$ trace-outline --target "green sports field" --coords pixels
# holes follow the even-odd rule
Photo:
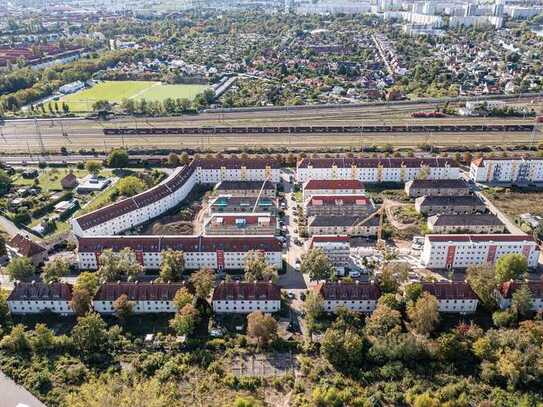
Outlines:
[[[181,84],[170,85],[152,81],[104,81],[90,88],[65,96],[60,99],[68,104],[71,112],[84,112],[91,111],[94,103],[98,100],[107,100],[113,103],[119,103],[124,99],[130,99],[139,100],[143,98],[147,100],[155,100],[162,101],[168,98],[185,98],[192,100],[197,95],[203,92],[208,87],[205,85]]]

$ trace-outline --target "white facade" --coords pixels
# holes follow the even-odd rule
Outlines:
[[[340,282],[326,282],[318,284],[315,288],[316,293],[322,297],[324,301],[323,307],[325,312],[336,313],[339,308],[345,308],[351,311],[366,313],[372,313],[375,309],[380,296],[380,292],[376,285],[372,282],[359,283],[357,280],[355,283],[347,283],[339,281]]]
[[[136,314],[155,313],[174,313],[177,311],[173,301],[169,300],[130,300],[133,304],[132,313]],[[93,300],[92,304],[95,311],[101,314],[113,314],[116,312],[113,306],[114,301],[106,300]]]
[[[522,184],[543,182],[543,158],[522,158],[483,158],[472,161],[470,168],[470,179],[476,182],[483,183],[503,183]]]
[[[338,179],[353,179],[368,183],[399,182],[406,182],[415,178],[424,177],[428,179],[456,179],[460,177],[459,167],[451,160],[433,158],[429,159],[398,158],[390,159],[385,158],[381,159],[304,159],[299,163],[296,174],[298,182],[305,182],[311,179],[331,180]]]
[[[34,314],[46,312],[50,312],[62,315],[70,315],[74,314],[69,302],[70,301],[57,299],[59,300],[50,299],[46,300],[38,299],[27,299],[23,300],[8,300],[8,305],[10,313],[14,315]]]
[[[463,314],[475,312],[478,304],[478,300],[474,299],[438,299],[438,311],[445,313],[459,313]]]
[[[216,313],[250,313],[254,311],[261,311],[265,313],[272,313],[280,311],[281,304],[281,300],[230,300],[226,299],[224,300],[213,300],[213,311]]]
[[[537,267],[540,252],[536,242],[529,235],[516,235],[498,234],[496,235],[426,235],[425,241],[420,260],[423,266],[432,269],[461,268],[488,263],[494,263],[501,257],[507,254],[514,253],[522,254],[527,258],[529,268]]]
[[[312,238],[311,243],[311,247],[321,249],[336,268],[337,269],[341,269],[348,266],[349,262],[350,248],[350,238],[347,236],[327,236],[319,235]]]

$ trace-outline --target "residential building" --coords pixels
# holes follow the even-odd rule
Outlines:
[[[500,183],[524,185],[543,182],[543,157],[487,157],[475,159],[471,162],[470,171],[470,177],[474,182],[495,184]]]
[[[127,247],[133,250],[139,263],[146,269],[153,270],[160,269],[162,262],[162,251],[170,249],[184,252],[185,268],[190,269],[198,269],[206,267],[217,270],[236,269],[244,269],[247,252],[253,250],[260,251],[264,253],[267,264],[278,269],[282,268],[282,244],[275,236],[253,236],[249,239],[239,236],[147,236],[141,235],[139,236],[101,236],[83,237],[78,240],[78,263],[80,269],[89,270],[96,270],[99,265],[99,257],[104,250],[109,249],[117,252]]]
[[[213,290],[212,301],[212,305],[214,313],[250,313],[254,311],[261,311],[265,313],[269,313],[278,312],[281,307],[281,292],[280,287],[270,282],[223,282]]]
[[[66,175],[66,176],[62,178],[60,182],[63,189],[72,189],[78,186],[78,182],[77,178],[72,171]]]
[[[59,92],[63,94],[70,94],[78,91],[79,90],[83,89],[85,85],[82,81],[74,81],[76,82],[69,83],[60,87]]]
[[[48,253],[46,248],[35,242],[29,238],[20,234],[19,233],[6,243],[6,249],[8,257],[10,261],[17,257],[25,257],[29,258],[34,266],[38,266],[44,263],[47,258]]]
[[[24,282],[14,283],[14,287],[7,299],[9,310],[11,314],[16,315],[32,314],[46,312],[50,312],[62,315],[70,315],[74,313],[70,305],[72,297],[72,285],[65,283],[57,283],[47,284],[39,282],[34,282],[28,283]]]
[[[334,313],[341,307],[352,311],[356,311],[366,313],[371,313],[375,310],[380,294],[379,287],[373,282],[362,282],[356,281],[353,283],[348,283],[340,281],[336,282],[328,282],[317,284],[314,289],[324,299],[324,311]]]
[[[501,309],[505,309],[511,307],[513,293],[524,284],[527,285],[532,295],[532,305],[531,310],[534,311],[539,312],[543,310],[543,280],[512,281],[502,283],[496,293],[498,305]]]
[[[235,214],[222,213],[212,215],[205,224],[204,229],[206,235],[275,235],[277,227],[277,219],[268,213],[255,213],[245,214],[241,213]]]
[[[251,158],[232,158],[203,158],[195,160],[194,165],[199,183],[214,184],[223,181],[270,181],[274,183],[280,182],[280,164],[276,159],[271,157]]]
[[[257,197],[257,196],[270,198],[274,198],[276,195],[276,185],[270,181],[221,181],[216,186],[213,191],[215,195],[227,195],[243,197]]]
[[[514,253],[521,254],[526,257],[530,268],[537,268],[540,251],[537,244],[531,236],[527,235],[495,234],[490,235],[486,234],[432,234],[425,236],[424,246],[421,255],[421,262],[423,266],[432,269],[442,269],[455,268],[464,269],[472,265],[478,265],[488,263],[494,263],[501,257],[507,254]]]
[[[311,179],[303,184],[303,200],[304,202],[314,195],[340,195],[344,194],[351,195],[363,195],[365,190],[362,182],[358,180],[343,179],[335,180],[319,180]]]
[[[113,304],[121,295],[126,295],[128,300],[132,303],[132,313],[136,314],[153,313],[173,313],[177,311],[174,302],[175,293],[182,288],[189,287],[184,283],[164,283],[142,282],[114,282],[104,284],[99,287],[92,301],[94,310],[101,314],[112,314],[116,312]]]
[[[439,312],[448,313],[455,313],[466,314],[475,312],[479,301],[477,296],[466,282],[462,281],[442,281],[438,282],[422,282],[422,290],[431,294],[437,299]]]
[[[226,195],[220,195],[212,200],[209,204],[208,209],[209,215],[218,214],[223,214],[227,213],[231,214],[244,213],[267,213],[270,215],[275,215],[277,211],[276,203],[274,199],[266,197],[262,197],[258,198],[254,196],[249,196],[245,197]]]
[[[415,199],[415,208],[417,212],[428,216],[436,214],[462,214],[485,213],[487,210],[486,206],[482,200],[476,195],[462,195],[458,196],[424,196]]]
[[[360,236],[376,236],[379,228],[379,216],[366,217],[362,217],[354,215],[338,216],[332,216],[320,215],[308,218],[308,236],[321,235],[337,235]]]
[[[309,217],[322,215],[325,216],[342,216],[349,215],[366,216],[375,211],[375,205],[371,199],[364,195],[314,195],[304,202],[305,211],[305,215]]]
[[[305,158],[298,162],[296,175],[298,182],[306,182],[312,179],[324,180],[345,179],[359,180],[364,183],[403,182],[418,178],[435,179],[458,179],[460,175],[458,164],[452,159],[439,157],[425,158],[345,158]]]
[[[82,182],[78,184],[76,188],[76,192],[83,194],[102,191],[103,190],[110,185],[112,181],[111,178],[109,178],[93,175],[95,174],[89,174],[80,181]]]
[[[317,248],[321,249],[326,255],[335,268],[338,275],[343,275],[347,266],[349,265],[350,247],[350,237],[345,235],[314,235],[311,240],[310,245],[310,249]]]
[[[433,180],[425,179],[416,179],[406,182],[405,187],[405,192],[410,198],[429,195],[430,196],[449,196],[468,195],[470,192],[469,187],[466,181],[459,179],[437,179]]]
[[[476,234],[495,233],[503,233],[507,232],[505,225],[500,221],[498,217],[492,214],[467,214],[465,215],[435,215],[428,218],[427,223],[429,230],[433,233],[443,234],[448,233],[472,233]]]

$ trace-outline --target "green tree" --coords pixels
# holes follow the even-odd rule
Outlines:
[[[145,185],[143,181],[139,178],[135,176],[128,176],[121,179],[117,182],[116,189],[122,196],[129,197],[133,196],[141,192],[145,189]]]
[[[494,325],[500,328],[510,327],[514,326],[517,322],[518,318],[518,314],[512,309],[508,309],[506,310],[500,310],[496,311],[492,314],[492,318]]]
[[[528,272],[528,263],[526,257],[521,254],[515,253],[509,253],[499,258],[497,262],[495,268],[496,279],[498,284],[511,280],[517,279],[523,275]]]
[[[316,322],[321,316],[324,311],[324,300],[321,295],[314,291],[310,291],[307,295],[303,305],[303,308],[305,312],[305,319],[307,324],[307,328],[310,333],[314,330]]]
[[[187,288],[184,287],[177,290],[173,300],[175,307],[179,312],[185,305],[193,303],[194,297],[189,291]]]
[[[364,362],[368,346],[367,340],[363,336],[351,329],[344,331],[338,329],[330,328],[325,333],[321,345],[321,354],[337,369],[346,372],[354,373],[357,369],[361,367]]]
[[[311,280],[320,280],[335,279],[335,269],[331,262],[322,249],[318,248],[314,248],[309,250],[307,254],[302,258],[301,267],[301,272],[304,274],[308,274]]]
[[[409,272],[412,270],[409,265],[405,263],[398,263],[388,263],[384,265],[380,273],[377,278],[377,283],[382,291],[385,293],[396,293],[401,283],[407,280]]]
[[[407,310],[407,314],[410,320],[412,328],[418,333],[422,335],[428,335],[434,330],[439,320],[438,300],[432,295],[430,293],[424,292],[420,298],[415,303],[408,306]]]
[[[404,296],[406,300],[407,303],[413,303],[417,301],[420,296],[421,296],[423,291],[421,283],[410,283],[412,284],[407,284],[404,289]]]
[[[100,161],[94,160],[87,160],[85,163],[85,169],[90,173],[95,176],[99,175],[102,170],[102,164]]]
[[[46,324],[38,323],[35,328],[33,334],[30,339],[31,346],[34,352],[40,353],[44,353],[54,349],[55,347],[55,336],[52,330],[48,328]]]
[[[247,334],[251,337],[256,338],[259,346],[266,346],[269,342],[271,340],[275,338],[277,334],[277,321],[270,315],[265,314],[260,311],[255,311],[247,315]]]
[[[5,171],[0,169],[0,195],[2,195],[8,192],[9,192],[11,185],[11,178]]]
[[[511,306],[513,310],[517,312],[520,316],[524,317],[528,316],[530,312],[533,305],[533,295],[528,285],[525,281],[512,295],[512,299]]]
[[[277,282],[278,278],[278,274],[274,267],[268,266],[264,253],[252,250],[247,253],[245,260],[245,267],[244,269],[245,273],[244,277],[246,281],[252,282],[257,281],[270,281]]]
[[[174,167],[178,167],[180,164],[180,160],[179,156],[175,153],[171,152],[168,156],[167,162],[169,166]]]
[[[43,280],[46,284],[56,283],[60,281],[61,277],[65,276],[69,273],[70,269],[70,265],[67,259],[60,257],[56,257],[55,259],[48,262],[45,265],[41,276]]]
[[[497,305],[495,295],[495,290],[497,286],[494,267],[490,264],[485,264],[483,265],[476,265],[468,267],[467,272],[467,281],[471,288],[479,298],[482,304],[487,310],[491,310],[495,309]]]
[[[98,289],[99,283],[98,275],[93,272],[82,272],[78,277],[75,282],[74,287],[76,289],[84,289],[88,291],[92,295],[94,295]]]
[[[123,168],[127,166],[129,161],[129,157],[128,152],[124,149],[113,149],[108,156],[106,161],[108,166],[112,168]]]
[[[383,337],[396,335],[401,332],[402,324],[402,320],[400,312],[383,304],[379,304],[366,322],[365,331],[368,336],[379,337]]]
[[[30,350],[31,346],[27,332],[25,326],[21,324],[16,324],[12,329],[9,335],[5,335],[0,342],[0,348],[5,349],[11,352],[16,353],[25,353]]]
[[[72,297],[70,301],[70,306],[73,311],[77,315],[81,316],[87,314],[91,309],[91,304],[93,296],[87,289],[74,287],[72,291]]]
[[[127,318],[132,314],[133,310],[134,303],[130,300],[126,294],[121,294],[113,303],[113,308],[117,317],[122,321],[126,321]]]
[[[84,316],[79,317],[77,323],[72,330],[72,338],[77,349],[84,355],[89,356],[93,354],[102,352],[107,350],[108,344],[108,339],[107,326],[100,316],[100,315],[94,312],[90,312]]]
[[[103,251],[99,258],[99,264],[100,266],[97,273],[100,281],[102,283],[115,281],[126,276],[130,279],[132,279],[143,272],[143,268],[139,263],[133,250],[128,247],[114,253],[112,249],[107,249]]]
[[[183,251],[177,251],[172,249],[168,249],[161,252],[162,259],[162,263],[160,271],[160,277],[163,282],[172,282],[179,281],[185,269],[185,260]]]
[[[197,272],[193,273],[190,278],[190,282],[191,282],[195,290],[195,294],[198,298],[205,299],[209,296],[210,293],[213,288],[215,278],[212,270],[208,269],[202,269]]]
[[[176,313],[175,317],[170,321],[170,325],[173,330],[179,335],[188,335],[192,334],[197,325],[199,321],[199,311],[191,304],[186,304],[180,311]]]
[[[93,111],[98,112],[109,112],[112,110],[112,106],[110,102],[106,100],[97,100],[97,101],[93,103],[92,107]],[[50,109],[51,111],[51,106]]]
[[[8,276],[11,281],[29,281],[35,278],[35,268],[30,259],[26,257],[17,257],[12,259],[5,269],[5,272]]]

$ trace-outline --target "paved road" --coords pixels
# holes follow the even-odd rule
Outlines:
[[[11,237],[16,235],[19,233],[23,233],[12,221],[3,216],[0,216],[0,228],[4,230]]]
[[[16,383],[1,372],[0,373],[0,407],[20,407],[24,406],[33,407],[47,407],[23,387],[16,384]]]

